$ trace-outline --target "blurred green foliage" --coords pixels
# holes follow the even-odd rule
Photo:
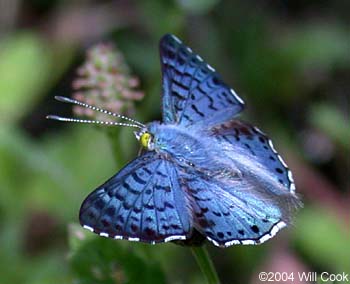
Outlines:
[[[19,118],[21,114],[25,113],[25,109],[35,103],[35,99],[39,97],[41,92],[44,88],[48,81],[50,60],[49,55],[46,51],[42,40],[36,35],[32,33],[25,33],[23,34],[16,34],[4,39],[0,47],[0,55],[1,61],[0,66],[1,82],[0,89],[2,93],[0,104],[3,119],[7,118],[9,122],[14,121]]]
[[[296,217],[295,224],[264,245],[257,247],[243,247],[237,246],[222,250],[211,247],[210,251],[223,283],[257,283],[256,272],[270,266],[277,250],[292,256],[293,262],[282,263],[287,270],[303,267],[306,271],[350,272],[349,218],[350,182],[349,158],[350,140],[349,100],[350,84],[350,38],[349,19],[343,12],[349,9],[342,1],[303,2],[299,1],[226,1],[212,0],[190,1],[102,1],[73,1],[24,1],[17,1],[24,5],[0,10],[1,27],[0,48],[0,272],[2,283],[204,283],[191,255],[186,248],[169,244],[154,246],[100,238],[80,228],[77,224],[77,216],[82,199],[97,186],[110,177],[137,153],[137,146],[131,129],[120,129],[111,146],[108,132],[86,125],[63,125],[45,121],[46,113],[63,113],[70,106],[53,104],[53,95],[69,95],[75,69],[81,64],[86,47],[106,39],[113,41],[124,54],[134,73],[140,77],[146,97],[137,107],[135,117],[145,122],[160,118],[160,70],[157,46],[160,36],[168,32],[176,34],[211,63],[248,103],[244,117],[268,132],[294,172],[298,190],[303,196],[305,207]],[[102,14],[103,21],[95,22],[93,16]],[[118,149],[125,155],[112,155]],[[119,25],[112,25],[116,17]],[[17,13],[9,13],[17,8]]]
[[[77,283],[153,283],[165,283],[165,277],[158,263],[153,259],[142,257],[132,250],[127,247],[112,244],[109,240],[102,238],[97,238],[89,233],[78,225],[70,225],[70,238],[71,262],[72,268],[79,279]]]

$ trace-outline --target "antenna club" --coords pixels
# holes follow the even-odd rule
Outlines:
[[[64,102],[71,103],[69,102],[75,101],[67,97],[61,96],[55,96],[54,98],[59,101]]]
[[[53,115],[48,115],[47,114],[46,119],[59,120],[59,116]]]

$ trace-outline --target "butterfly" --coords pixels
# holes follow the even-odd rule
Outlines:
[[[160,55],[162,71],[162,121],[151,122],[146,125],[127,117],[117,114],[68,98],[58,97],[61,101],[73,103],[128,120],[129,123],[90,121],[52,116],[48,118],[67,121],[100,123],[136,127],[135,135],[143,149],[142,153],[107,181],[87,196],[81,207],[79,217],[81,226],[101,236],[132,241],[139,241],[153,244],[172,241],[187,241],[199,236],[220,247],[225,247],[236,244],[260,244],[271,238],[291,221],[294,212],[301,204],[295,192],[295,186],[291,172],[282,158],[277,152],[268,136],[257,128],[237,118],[244,108],[244,102],[228,85],[223,82],[219,74],[198,55],[173,35],[167,34],[160,41]]]

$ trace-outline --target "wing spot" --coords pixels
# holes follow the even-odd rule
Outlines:
[[[178,225],[176,224],[172,224],[170,225],[173,229],[178,230],[182,228]]]
[[[185,62],[185,59],[180,56],[178,56],[178,60],[176,61],[180,64],[178,65],[182,65],[181,66],[185,64],[186,60]]]
[[[244,234],[245,236],[245,234],[244,230],[238,230],[238,233],[243,236]]]
[[[105,202],[101,199],[103,198],[101,198],[97,200],[94,205],[95,205],[96,208],[100,210],[103,209],[104,205],[105,207]]]
[[[157,190],[164,190],[166,192],[171,192],[171,187],[169,186],[156,185],[153,187]]]
[[[176,56],[175,53],[169,50],[167,54],[168,58],[172,60],[175,59]]]
[[[155,207],[151,204],[146,204],[145,207],[146,209],[153,210],[154,208]]]
[[[203,114],[200,110],[199,112],[198,108],[193,104],[192,103],[191,107],[196,113],[203,117],[205,116],[204,113]]]
[[[88,215],[89,219],[95,219],[96,215],[92,212],[89,212]]]
[[[250,136],[251,134],[251,132],[249,128],[244,126],[242,126],[241,128],[240,126],[239,133],[240,131],[243,135]]]
[[[201,207],[201,211],[205,213],[206,213],[210,210],[206,207],[202,208]]]
[[[125,222],[123,221],[125,221],[123,216],[121,215],[120,214],[117,218],[117,221],[123,223]]]
[[[213,211],[213,214],[219,217],[220,217],[223,215],[219,212]]]
[[[146,235],[151,236],[149,237],[155,236],[156,232],[152,229],[148,227],[144,229],[144,231]]]
[[[132,208],[132,204],[130,204],[126,201],[122,203],[124,204],[123,205],[124,209],[128,210]]]
[[[258,232],[259,234],[259,229],[256,225],[252,225],[254,226],[251,226],[252,231],[257,234]]]
[[[115,213],[116,209],[114,206],[110,206],[112,207],[108,207],[106,210],[105,214],[111,217],[113,217]]]
[[[284,171],[280,168],[275,168],[276,172],[282,174],[283,172]]]
[[[110,226],[110,222],[105,219],[102,219],[101,222],[104,227],[109,227]]]
[[[136,222],[139,222],[139,218],[135,216],[131,216],[130,219]]]
[[[136,182],[142,184],[146,184],[147,182],[139,177],[136,172],[133,172],[131,175]]]
[[[130,227],[133,232],[134,232],[138,231],[139,227],[137,225],[132,223]]]
[[[162,177],[167,178],[167,175],[164,174],[160,171],[156,171],[156,174],[162,176]]]
[[[226,142],[231,143],[230,139],[226,136],[224,134],[222,137]]]
[[[217,235],[220,239],[224,238],[224,233],[222,232],[218,232]]]
[[[198,220],[198,224],[203,228],[211,227],[211,223],[207,220],[202,218]],[[199,217],[198,215],[197,217]]]
[[[135,206],[133,209],[133,212],[138,213],[139,213],[143,210],[142,209]]]
[[[167,207],[173,209],[175,208],[174,205],[166,201],[164,203],[164,207]]]
[[[244,146],[249,149],[251,149],[250,145],[246,143],[244,143]]]

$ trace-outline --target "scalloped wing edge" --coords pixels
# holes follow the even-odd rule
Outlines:
[[[268,135],[267,135],[257,127],[255,126],[254,125],[254,130],[259,133],[263,135],[267,138],[269,146],[273,152],[277,157],[281,163],[285,168],[287,171],[288,177],[290,184],[289,188],[290,192],[294,194],[296,190],[295,182],[293,176],[292,172],[286,163],[281,156],[276,150],[271,139],[270,139]]]
[[[171,37],[177,42],[182,45],[187,49],[187,51],[194,55],[200,62],[204,62],[209,70],[213,72],[216,72],[216,69],[212,67],[212,66],[205,61],[204,61],[202,57],[197,54],[189,47],[182,42],[179,38],[172,34],[167,34]],[[236,100],[244,106],[245,104],[245,103],[242,98],[238,96],[236,92],[231,88],[230,87],[230,91],[232,95],[236,98]]]
[[[215,246],[223,248],[228,247],[232,245],[259,245],[274,237],[281,229],[287,226],[287,225],[284,221],[280,221],[272,227],[270,231],[259,238],[257,239],[252,239],[240,240],[234,239],[230,241],[224,243],[220,243],[217,241],[209,237],[206,237],[209,241],[215,245]]]
[[[151,241],[143,240],[140,238],[132,237],[128,237],[120,235],[116,235],[114,236],[107,234],[109,233],[101,232],[97,232],[91,227],[87,225],[83,225],[83,229],[84,228],[102,237],[111,238],[118,240],[126,240],[136,242],[141,242],[153,244],[171,242],[169,241],[180,240],[186,240],[187,237],[184,235],[175,235],[167,237],[163,240],[159,241]]]
[[[234,245],[259,245],[274,237],[281,229],[287,226],[285,222],[281,221],[272,227],[270,231],[262,236],[258,239],[252,239],[240,240],[234,239],[225,243],[221,244],[215,240],[209,237],[206,237],[208,241],[209,241],[216,246],[223,248],[228,247]],[[83,228],[84,228],[102,237],[111,238],[118,240],[126,240],[136,242],[141,242],[148,243],[154,245],[158,243],[166,243],[171,241],[180,240],[185,240],[188,238],[184,235],[178,235],[170,236],[160,241],[149,241],[143,240],[139,238],[126,237],[121,235],[111,236],[107,233],[102,232],[98,233],[94,231],[95,230],[91,227],[83,224]]]

